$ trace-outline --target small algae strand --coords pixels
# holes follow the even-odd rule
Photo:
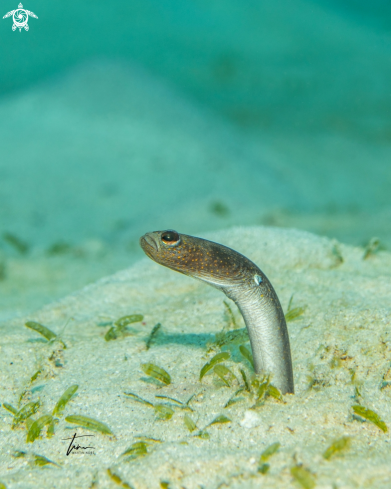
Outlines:
[[[254,370],[254,362],[253,357],[250,351],[243,345],[242,344],[239,348],[240,352],[245,359],[248,360]]]
[[[174,413],[174,410],[170,407],[166,405],[162,404],[156,404],[154,407],[156,413],[159,419],[163,420],[167,420],[171,419]]]
[[[213,372],[224,382],[226,386],[230,387],[230,380],[232,380],[236,379],[235,375],[233,373],[229,368],[222,364],[219,364],[214,367]]]
[[[192,411],[194,410],[189,406],[190,403],[196,395],[199,395],[195,393],[194,394],[193,393],[187,401],[186,401],[185,405]]]
[[[275,442],[267,447],[261,454],[259,463],[258,468],[258,472],[264,475],[265,474],[269,471],[270,466],[267,462],[271,456],[272,456],[278,451],[280,447],[280,443],[279,442]]]
[[[210,203],[209,210],[210,212],[222,218],[229,216],[230,212],[230,210],[227,205],[223,202],[217,201],[215,201]]]
[[[44,427],[45,426],[51,424],[54,418],[50,415],[43,415],[35,421],[33,423],[29,429],[28,431],[27,438],[27,442],[32,442],[37,438],[40,436],[41,431]]]
[[[54,415],[58,414],[62,412],[66,405],[71,399],[74,395],[78,389],[78,385],[73,385],[68,388],[60,398],[55,407],[52,414]]]
[[[60,240],[60,241],[55,242],[47,248],[46,253],[49,255],[60,255],[68,253],[72,251],[72,245],[64,241]]]
[[[273,455],[279,450],[280,446],[281,446],[279,442],[275,442],[267,447],[261,454],[260,459],[261,462],[265,462]]]
[[[270,468],[270,464],[266,463],[263,463],[259,465],[257,471],[262,474],[264,475],[268,472]]]
[[[27,453],[27,452],[20,450],[15,450],[12,454],[13,457],[16,458],[22,458],[26,457]]]
[[[161,327],[161,323],[157,323],[153,328],[150,334],[147,339],[146,344],[146,350],[149,350],[150,347],[158,332]]]
[[[163,441],[158,439],[145,436],[135,436],[135,438],[139,439],[145,443],[163,443]]]
[[[130,397],[136,401],[149,406],[152,407],[154,407],[154,405],[150,402],[133,393],[129,392],[124,392],[125,395],[129,397]]]
[[[33,321],[26,321],[25,326],[37,332],[43,336],[49,341],[53,339],[57,338],[57,335],[52,331],[46,327],[37,322]]]
[[[215,424],[221,424],[230,423],[231,421],[231,419],[230,419],[224,415],[220,415],[218,416],[212,420],[212,422],[208,424],[205,428],[211,426]]]
[[[197,429],[197,427],[194,421],[186,414],[184,417],[184,423],[187,428],[191,433]]]
[[[27,418],[25,422],[27,431],[29,431],[31,427],[35,420],[33,417],[28,417],[30,418]]]
[[[284,402],[282,395],[279,389],[272,384],[270,384],[270,378],[268,375],[260,384],[257,378],[253,380],[252,384],[256,391],[256,395],[257,397],[255,406],[261,405],[266,398],[270,396],[280,401]]]
[[[290,471],[293,477],[300,486],[304,489],[313,489],[316,485],[315,481],[313,477],[313,476],[310,471],[302,466],[298,465],[293,467],[292,467]]]
[[[257,395],[256,404],[257,406],[261,401],[265,400],[264,399],[267,395],[267,393],[269,385],[269,378],[267,378],[266,381],[262,382],[258,387],[256,395]]]
[[[126,326],[132,323],[138,322],[142,321],[144,317],[138,313],[134,315],[130,315],[119,318],[110,329],[106,333],[104,337],[105,341],[111,341],[116,339],[124,334]]]
[[[239,389],[231,396],[231,397],[224,406],[224,408],[227,408],[235,403],[245,399],[242,397],[235,397],[237,396],[245,390],[245,388],[243,387]]]
[[[22,391],[19,397],[18,402],[18,406],[19,408],[23,400],[25,395],[29,393],[30,393],[30,391],[26,389]]]
[[[352,406],[354,413],[371,422],[374,424],[384,432],[388,432],[388,428],[384,421],[383,421],[377,413],[360,405],[356,405]]]
[[[183,406],[184,404],[182,402],[168,396],[160,395],[155,395],[156,398],[166,399],[171,401],[180,406]]]
[[[145,443],[140,441],[141,442],[136,442],[134,443],[121,454],[122,457],[128,457],[137,458],[141,456],[145,455],[148,453],[147,446]]]
[[[287,322],[291,321],[299,317],[300,316],[304,313],[305,309],[304,307],[297,307],[290,310],[285,314],[285,318]]]
[[[38,377],[41,373],[41,370],[39,370],[31,377],[30,382],[31,383],[33,383]]]
[[[51,438],[54,434],[55,430],[55,425],[58,424],[59,420],[56,418],[55,417],[49,425],[47,429],[47,438]]]
[[[251,391],[250,386],[247,379],[247,376],[244,370],[242,369],[240,369],[240,371],[243,381],[245,385],[245,389],[249,392]]]
[[[122,329],[123,329],[128,325],[133,323],[140,322],[144,319],[144,316],[140,314],[136,314],[132,315],[128,315],[120,318],[114,323],[117,328],[121,330]]]
[[[107,425],[101,422],[89,417],[81,415],[71,415],[64,418],[67,422],[95,431],[101,432],[102,434],[113,435],[113,433]]]
[[[287,309],[288,313],[291,309],[291,308],[293,300],[294,294],[292,294],[289,300],[288,306]]]
[[[37,412],[40,406],[40,401],[32,401],[21,408],[15,416],[14,421],[12,427],[13,428],[15,427],[22,422],[26,421],[26,420]]]
[[[210,439],[210,436],[208,432],[204,430],[200,430],[193,436],[203,439]]]
[[[131,485],[124,481],[115,473],[109,468],[107,469],[107,473],[111,480],[120,486],[127,489],[133,489]]]
[[[119,332],[117,328],[113,326],[106,332],[106,333],[104,337],[105,341],[111,341],[117,339],[119,335]]]
[[[65,349],[67,348],[65,344],[58,336],[58,335],[45,326],[37,322],[33,321],[26,321],[25,326],[35,331],[40,334],[46,339],[49,341],[56,339],[60,341],[63,346],[64,350]]]
[[[226,360],[230,358],[230,356],[229,352],[222,352],[217,354],[212,358],[212,359],[201,368],[199,380],[201,381],[205,374],[209,371],[217,364]]]
[[[183,409],[193,411],[193,409],[188,405],[191,400],[194,396],[194,395],[185,403],[182,402],[171,397],[162,395],[155,395],[156,398],[165,399],[166,399],[173,402],[175,404],[179,406]]]
[[[18,410],[14,407],[11,405],[7,403],[3,403],[3,407],[14,415],[16,415],[18,414]]]
[[[343,436],[343,437],[337,439],[333,441],[333,442],[326,450],[323,454],[323,457],[327,460],[329,460],[332,456],[337,455],[344,451],[345,451],[350,447],[351,441],[351,437],[347,436]]]
[[[141,365],[141,367],[145,374],[165,384],[165,385],[169,385],[171,382],[171,376],[162,368],[155,365],[151,363],[146,363]]]
[[[5,242],[6,242],[22,255],[26,254],[29,250],[30,246],[24,241],[20,238],[13,234],[8,232],[4,232],[2,236]]]
[[[59,464],[53,461],[52,461],[44,456],[36,454],[34,454],[34,465],[37,466],[42,467],[46,465],[53,465],[58,467],[62,467]]]
[[[134,400],[148,406],[153,408],[158,418],[162,420],[170,420],[174,413],[174,410],[170,407],[164,404],[157,404],[155,405],[152,403],[143,399],[135,394],[131,393],[126,393],[124,394],[130,397]],[[160,396],[164,398],[167,396]]]
[[[278,400],[282,401],[282,395],[278,388],[271,384],[269,384],[267,391],[267,395],[268,395]]]
[[[361,392],[358,386],[355,386],[354,391],[354,397],[357,402],[360,402],[359,399],[362,398]],[[356,373],[356,371],[354,371],[354,376],[352,375],[353,378],[352,383],[354,382],[354,378]]]
[[[373,237],[366,246],[364,252],[363,256],[363,260],[365,260],[377,252],[379,248],[380,242],[379,238]]]
[[[287,312],[285,315],[285,318],[287,322],[295,319],[303,314],[305,310],[305,308],[301,307],[291,308],[293,300],[294,294],[291,295],[288,305]]]

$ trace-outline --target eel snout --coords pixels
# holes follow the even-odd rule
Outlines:
[[[153,233],[147,233],[141,237],[140,240],[140,246],[148,256],[151,247],[154,252],[158,252],[159,250],[159,244],[158,242],[153,235]]]

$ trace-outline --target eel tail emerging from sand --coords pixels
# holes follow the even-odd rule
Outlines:
[[[237,304],[246,324],[251,344],[256,373],[264,372],[272,374],[272,383],[283,393],[294,393],[294,386],[289,338],[284,314],[278,298],[271,284],[263,272],[252,262],[248,258],[233,250],[220,244],[199,238],[178,233],[172,230],[147,233],[140,240],[140,245],[149,258],[160,264],[174,270],[205,282],[222,291]]]

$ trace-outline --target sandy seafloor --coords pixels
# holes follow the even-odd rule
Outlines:
[[[260,487],[299,487],[290,474],[291,467],[300,463],[312,473],[318,488],[388,488],[391,483],[390,433],[384,433],[374,424],[353,418],[352,406],[359,403],[377,413],[391,427],[390,388],[391,332],[390,328],[391,254],[381,251],[363,260],[363,249],[346,245],[302,231],[259,227],[242,227],[202,235],[238,250],[256,262],[268,276],[275,287],[285,310],[293,293],[293,307],[305,307],[305,313],[288,324],[292,351],[296,394],[284,396],[284,403],[270,398],[261,406],[251,410],[254,401],[247,396],[227,408],[223,407],[243,382],[235,380],[230,387],[224,386],[212,373],[199,382],[200,369],[213,354],[208,348],[216,333],[229,326],[223,294],[202,283],[168,270],[145,258],[126,270],[102,279],[28,316],[4,322],[0,341],[1,355],[1,400],[17,406],[19,395],[25,390],[24,401],[41,399],[40,413],[50,412],[64,390],[75,383],[79,386],[77,396],[68,403],[51,440],[44,436],[27,445],[24,426],[11,431],[12,415],[2,408],[0,417],[1,443],[1,481],[11,488],[57,487],[103,488],[120,487],[106,475],[108,467],[133,488],[158,488],[163,481],[173,488]],[[67,455],[65,438],[76,431],[63,418],[72,414],[85,414],[106,423],[116,436],[111,437],[95,433],[93,440],[95,455]],[[175,412],[169,421],[158,420],[152,408],[127,398],[123,392],[132,392],[153,403],[162,402],[155,395],[163,395],[186,401],[195,394],[190,404],[192,412],[171,405]],[[122,316],[137,313],[144,314],[144,322],[129,327],[126,336],[110,342],[103,340],[110,322]],[[137,435],[160,439],[147,456],[128,462],[120,458],[125,449],[138,440]],[[191,435],[183,423],[184,414],[189,414],[201,429],[221,413],[230,418],[231,423],[208,426],[209,439],[201,439]],[[57,342],[49,344],[23,325],[26,319],[38,321],[60,334],[68,349]],[[139,365],[151,361],[171,373],[172,384],[162,387],[148,379]],[[332,441],[342,436],[351,436],[351,449],[327,461],[321,455]],[[279,441],[281,448],[269,461],[270,469],[266,476],[257,472],[260,453],[270,444]],[[251,367],[239,354],[237,344],[227,344],[232,360],[225,363],[237,374],[240,367],[251,373]],[[32,467],[33,454],[43,455],[60,466]],[[145,342],[157,322],[163,326],[148,351]],[[27,451],[26,457],[14,458],[14,450]],[[31,384],[29,379],[40,368],[42,375]],[[233,309],[239,326],[243,326],[239,312]],[[78,434],[89,433],[79,428]]]

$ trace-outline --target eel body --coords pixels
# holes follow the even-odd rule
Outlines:
[[[223,292],[237,304],[246,324],[251,344],[254,362],[255,373],[265,372],[271,374],[271,382],[283,393],[294,393],[294,386],[289,338],[284,314],[276,293],[264,273],[249,259],[237,252],[223,245],[196,237],[180,234],[173,230],[149,232],[140,238],[140,244],[147,256],[156,262],[171,269],[205,282]]]

